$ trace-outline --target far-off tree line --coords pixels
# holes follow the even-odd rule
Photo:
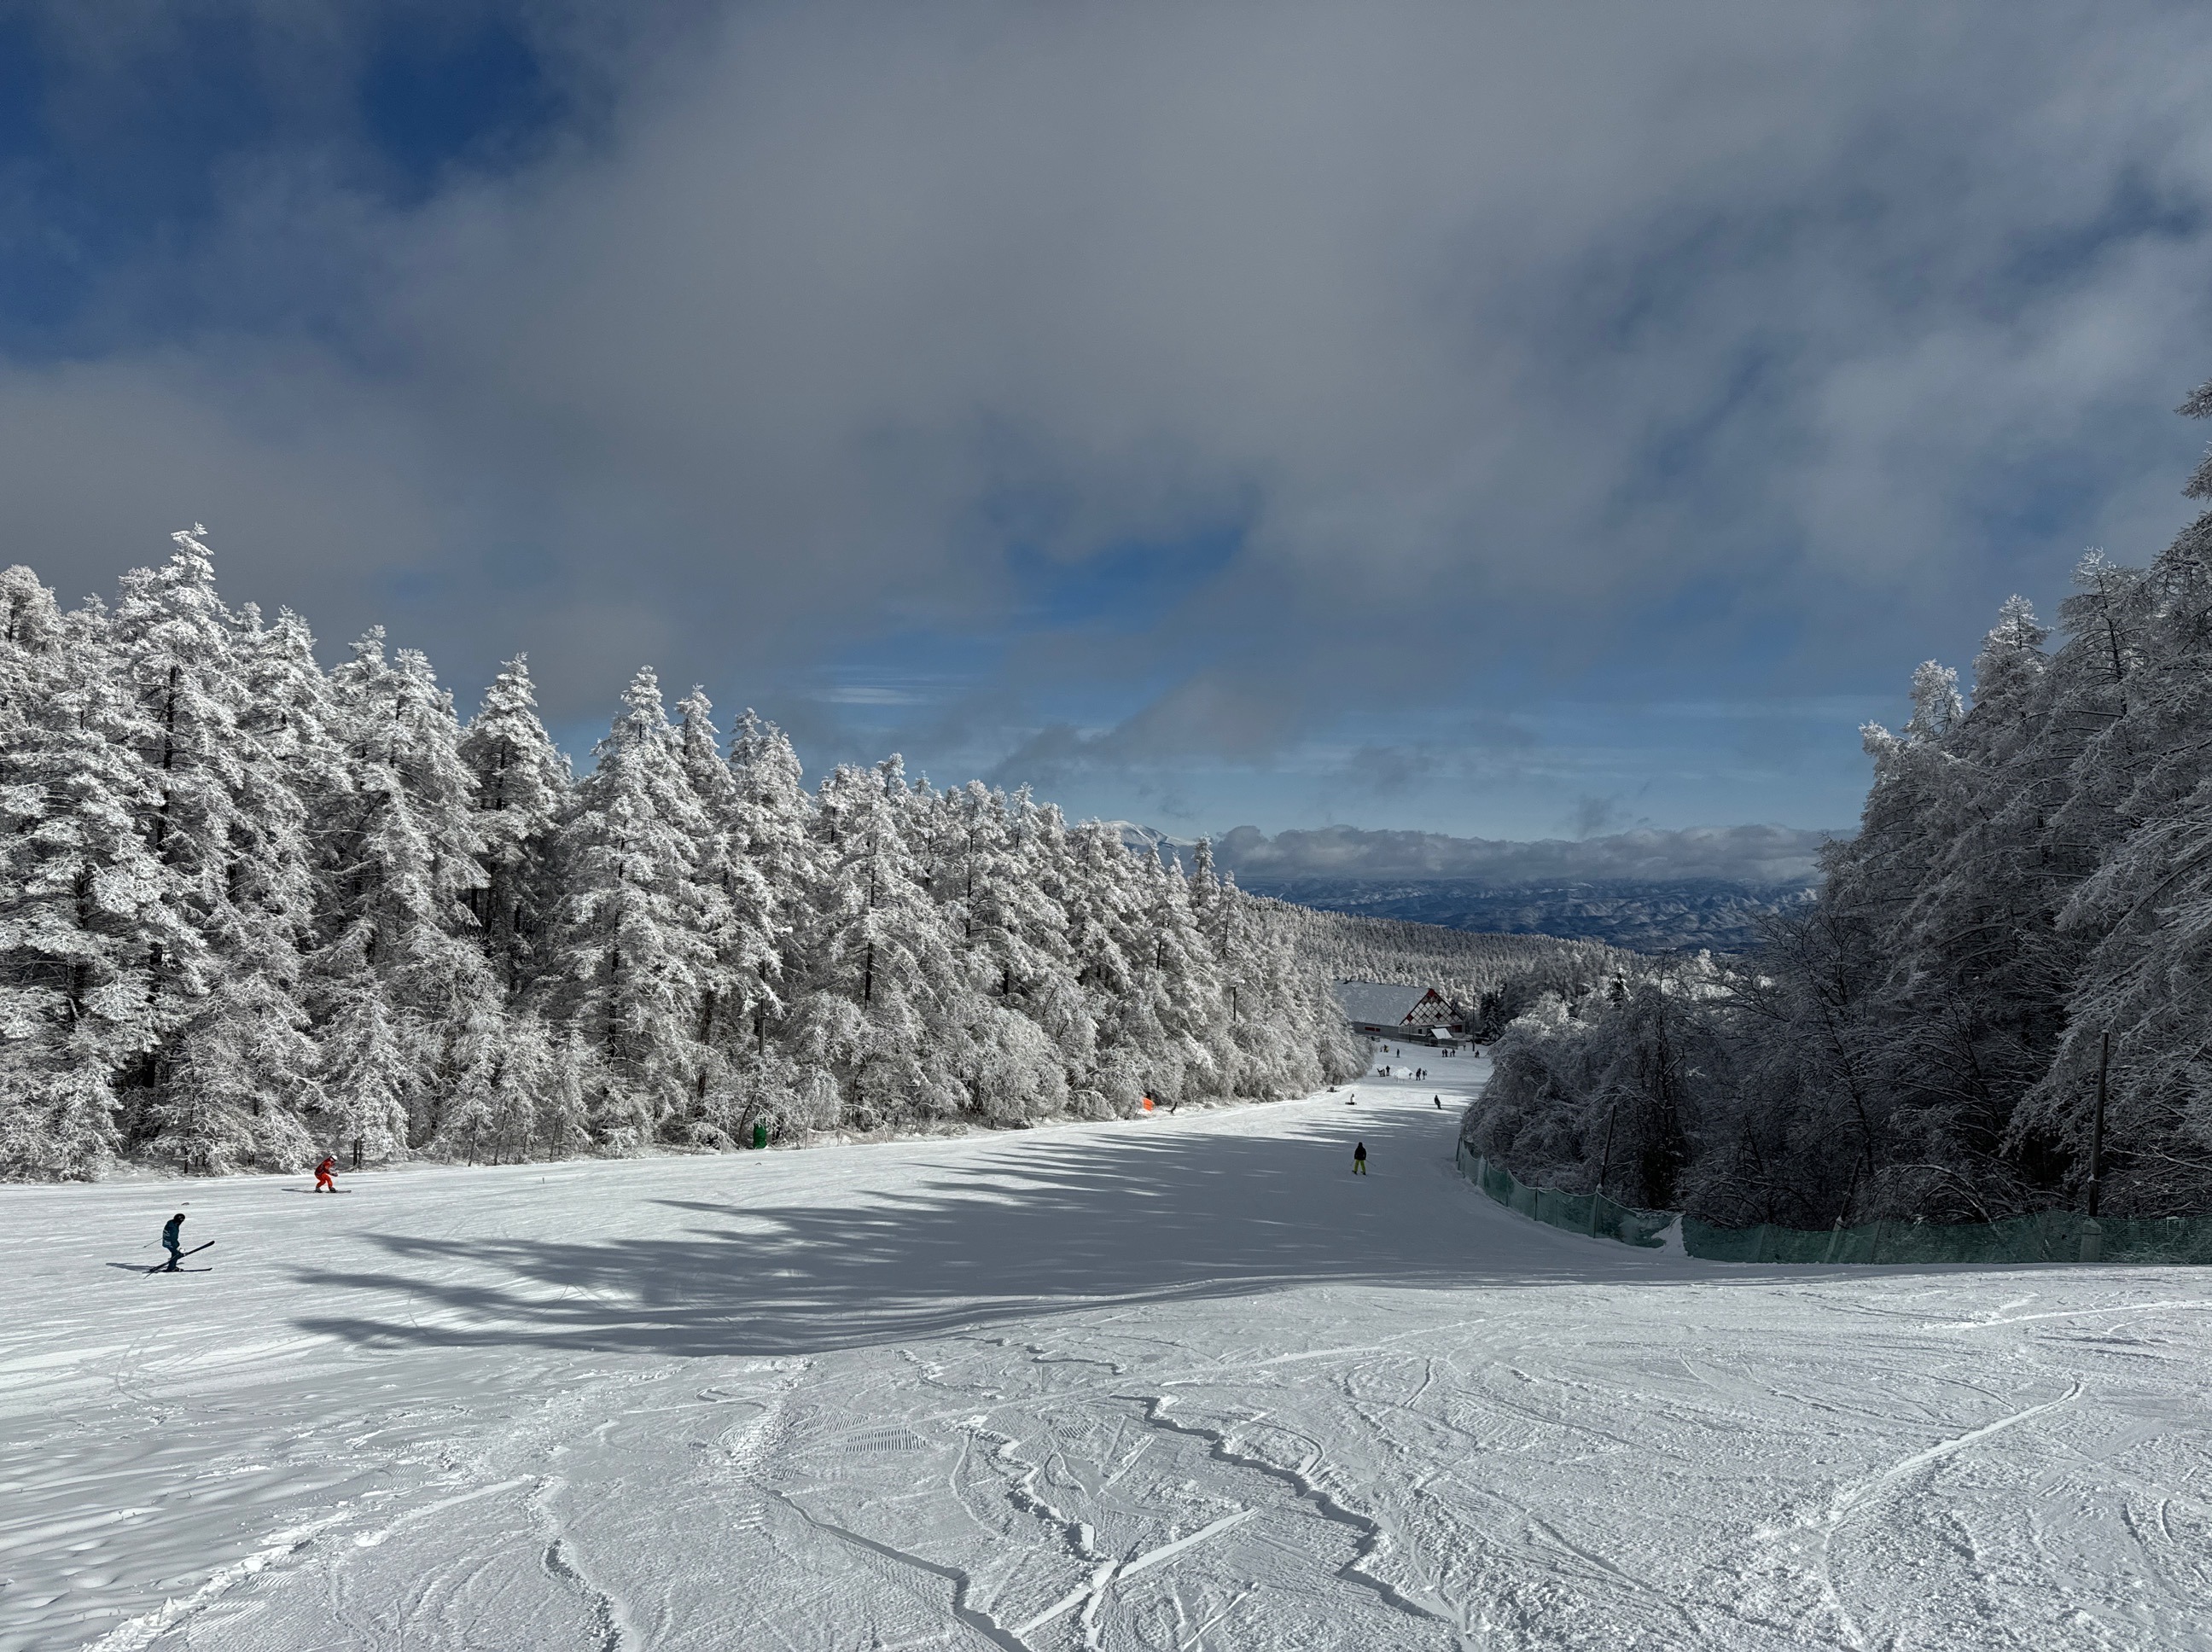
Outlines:
[[[1746,957],[1659,960],[1580,999],[1551,994],[1497,1047],[1497,1078],[1465,1118],[1465,1139],[1525,1181],[1695,1214],[1721,1224],[1815,1227],[1883,1218],[1971,1222],[2085,1203],[2094,1170],[2105,1213],[2148,1217],[2212,1213],[2212,512],[2206,512],[2147,568],[2086,557],[2054,638],[2021,598],[2005,603],[1974,664],[1970,701],[1950,668],[1923,664],[1912,678],[1913,714],[1901,731],[1863,730],[1875,774],[1856,837],[1829,847],[1818,900],[1771,923],[1761,948]],[[2212,457],[2187,482],[2187,496],[2212,500]],[[2212,417],[2212,384],[2179,410]]]
[[[580,779],[541,726],[524,659],[510,661],[465,724],[424,656],[371,632],[326,671],[301,618],[222,601],[204,532],[189,531],[165,565],[125,574],[116,599],[65,610],[28,568],[0,572],[0,1176],[91,1179],[121,1158],[203,1173],[428,1157],[481,1161],[678,1147],[718,1149],[803,1133],[1109,1116],[1188,1101],[1296,1094],[1358,1072],[1362,1058],[1279,910],[1240,894],[1199,844],[1192,867],[1127,850],[1115,829],[977,783],[941,792],[888,762],[837,768],[809,790],[788,739],[748,713],[726,742],[696,689],[669,714],[653,671],[639,671]]]

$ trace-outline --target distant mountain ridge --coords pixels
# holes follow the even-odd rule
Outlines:
[[[1429,923],[1474,932],[1545,935],[1596,941],[1646,953],[1693,948],[1739,952],[1756,944],[1762,918],[1809,898],[1818,884],[1820,848],[1843,834],[1765,825],[1646,830],[1576,841],[1509,841],[1339,826],[1267,836],[1251,826],[1237,827],[1214,841],[1217,863],[1248,890],[1318,909]],[[1124,823],[1123,841],[1177,850],[1183,841]]]
[[[1364,917],[1401,919],[1469,932],[1592,940],[1642,953],[1701,949],[1721,952],[1744,951],[1758,943],[1759,922],[1769,914],[1813,898],[1813,889],[1804,884],[1750,884],[1710,879],[1644,882],[1625,880],[1499,887],[1478,880],[1424,880],[1254,878],[1238,879],[1247,891],[1318,909]]]
[[[1282,832],[1271,838],[1249,825],[1238,827],[1214,840],[1217,861],[1237,871],[1240,878],[1311,877],[1474,880],[1501,887],[1626,880],[1650,883],[1711,880],[1753,886],[1808,886],[1818,881],[1818,853],[1826,841],[1846,834],[1765,825],[1643,830],[1576,840],[1498,841],[1410,831],[1374,830],[1343,826]]]

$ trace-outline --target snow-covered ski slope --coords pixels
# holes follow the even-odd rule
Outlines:
[[[712,1157],[360,1175],[335,1200],[270,1178],[2,1193],[0,1647],[145,1649],[1142,1648],[2181,1648],[2212,1644],[2212,1461],[2206,1430],[2212,1290],[2187,1270],[1725,1267],[1560,1235],[1492,1206],[1453,1174],[1454,1089],[1370,1079],[1343,1098],[964,1139]],[[145,1278],[161,1221],[185,1200],[211,1274]],[[1369,1178],[1348,1174],[1354,1137],[1373,1154]]]

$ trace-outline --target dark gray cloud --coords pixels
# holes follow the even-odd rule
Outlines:
[[[988,744],[994,707],[1008,778],[1280,758],[1347,707],[1478,704],[1486,673],[1520,672],[1527,693],[1622,671],[1717,689],[1809,695],[1893,683],[1923,653],[1962,651],[2014,586],[2047,592],[2086,541],[2145,555],[2177,520],[2191,437],[2163,411],[2209,371],[2212,314],[2212,38],[2185,5],[1498,7],[1411,3],[1068,7],[975,3],[738,7],[609,53],[578,127],[520,165],[453,168],[419,198],[395,200],[283,153],[240,172],[185,259],[118,276],[268,296],[0,370],[0,473],[20,550],[71,594],[105,584],[184,519],[209,522],[234,594],[299,605],[329,634],[386,620],[470,690],[501,654],[527,647],[560,717],[601,708],[641,659],[734,703],[891,636],[1022,635],[960,708],[962,738]],[[1009,550],[1075,569],[1103,548],[1226,533],[1238,550],[1139,629],[1104,637],[1025,611]],[[1436,769],[1421,740],[1352,742],[1346,785],[1385,795]]]
[[[993,778],[1004,783],[1048,786],[1076,772],[1096,769],[1152,768],[1200,756],[1225,756],[1245,762],[1264,758],[1285,748],[1298,733],[1306,696],[1269,693],[1267,684],[1244,680],[1230,672],[1211,671],[1185,680],[1112,727],[1090,732],[1064,722],[1051,723],[1032,733],[998,766]]]
[[[1630,816],[1618,799],[1587,794],[1577,799],[1571,818],[1572,829],[1577,840],[1586,840],[1627,823]]]
[[[1366,744],[1356,749],[1344,764],[1346,779],[1376,795],[1387,797],[1405,793],[1431,776],[1434,766],[1428,755],[1416,746]]]

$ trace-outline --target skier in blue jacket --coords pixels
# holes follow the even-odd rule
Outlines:
[[[184,1213],[179,1212],[165,1224],[161,1232],[161,1242],[169,1254],[169,1260],[164,1271],[176,1271],[180,1259],[181,1250],[181,1225],[186,1218]]]

